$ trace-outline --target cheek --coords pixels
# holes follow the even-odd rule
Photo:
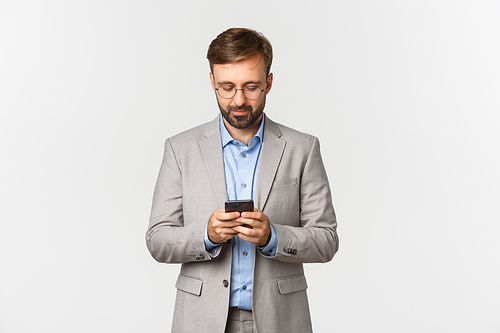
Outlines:
[[[219,98],[218,97],[217,101],[219,105],[219,107],[224,108],[222,109],[227,109],[228,103],[226,100],[223,100]]]
[[[258,110],[262,108],[265,104],[265,97],[264,99],[257,101],[256,100],[253,104],[252,102],[252,106],[254,110]]]

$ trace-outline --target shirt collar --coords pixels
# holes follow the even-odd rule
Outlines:
[[[222,147],[224,147],[229,143],[233,141],[236,141],[230,134],[224,124],[223,120],[222,115],[219,116],[220,122],[220,130],[222,143]],[[264,122],[265,117],[263,113],[263,115],[262,120],[258,131],[254,137],[250,140],[250,142],[249,146],[253,145],[254,138],[258,137],[261,142],[263,138]]]

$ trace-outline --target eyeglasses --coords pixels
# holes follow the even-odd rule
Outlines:
[[[243,88],[239,89],[238,89],[231,85],[222,85],[215,89],[218,93],[220,97],[225,99],[229,99],[233,98],[236,94],[237,90],[242,90],[245,97],[250,100],[257,100],[261,95],[264,90],[257,86],[247,86]]]

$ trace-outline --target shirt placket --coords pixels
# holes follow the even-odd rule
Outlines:
[[[252,257],[253,259],[253,244],[249,242],[240,239],[238,243],[239,250],[238,248],[240,263],[239,262],[241,282],[240,280],[240,302],[248,304],[251,304],[252,275],[247,269],[253,267]],[[252,188],[253,176],[250,152],[246,145],[241,144],[238,146],[237,171],[238,184],[237,187],[237,198],[241,200],[244,199],[248,199],[252,198]],[[243,274],[242,270],[246,270],[248,274]]]

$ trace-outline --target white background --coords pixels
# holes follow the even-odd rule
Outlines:
[[[435,0],[411,1],[307,1],[306,5],[288,1],[11,1],[0,1],[0,332],[166,332],[170,329],[178,265],[157,264],[150,256],[144,242],[153,191],[166,138],[215,117],[218,111],[209,82],[206,50],[213,37],[231,26],[251,27],[264,33],[274,45],[274,84],[265,112],[274,120],[319,137],[339,220],[340,251],[331,263],[305,265],[315,332],[500,332],[499,216],[500,122],[500,3],[496,1]]]

